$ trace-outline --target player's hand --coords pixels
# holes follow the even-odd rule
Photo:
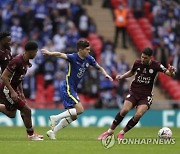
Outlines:
[[[113,80],[111,76],[107,75],[106,74],[106,78],[110,80],[112,83]]]
[[[121,75],[117,75],[116,78],[116,80],[121,80],[122,78],[122,76]]]
[[[41,49],[42,54],[45,55],[50,55],[51,51],[50,53],[49,51],[45,49]]]
[[[25,100],[25,97],[23,92],[19,91],[17,91],[17,93],[20,99]]]
[[[18,99],[18,94],[14,91],[12,92],[11,93],[11,98],[14,99],[12,100],[16,102]]]
[[[176,69],[175,67],[169,64],[168,65],[168,69],[171,74],[174,73],[175,73]]]

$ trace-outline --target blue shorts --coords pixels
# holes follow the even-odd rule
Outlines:
[[[60,86],[60,97],[62,98],[64,106],[65,109],[72,108],[76,105],[75,104],[79,103],[80,101],[76,91],[72,88],[70,87],[72,86],[67,86],[65,82],[63,82]]]

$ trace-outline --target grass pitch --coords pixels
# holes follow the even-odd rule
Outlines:
[[[100,128],[94,127],[82,128],[80,127],[76,128],[70,127],[62,130],[58,132],[57,140],[51,140],[45,135],[46,131],[50,128],[44,127],[45,128],[35,127],[36,132],[44,135],[44,141],[28,141],[26,138],[25,127],[4,127],[0,126],[0,154],[83,154],[104,154],[108,153],[115,154],[119,153],[124,154],[154,154],[152,153],[159,154],[180,154],[180,132],[179,128],[171,128],[173,134],[173,138],[175,138],[175,144],[134,144],[119,144],[115,143],[113,147],[106,149],[102,146],[101,141],[98,141],[97,138],[101,133],[107,130],[107,128]],[[157,133],[160,128],[158,127],[145,127],[141,128],[135,128],[126,134],[126,138],[157,138]],[[119,127],[114,134],[117,134],[120,129]]]

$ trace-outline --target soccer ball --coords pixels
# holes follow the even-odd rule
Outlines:
[[[172,137],[172,133],[171,129],[167,127],[165,127],[161,128],[158,132],[158,136],[162,139],[170,139]]]

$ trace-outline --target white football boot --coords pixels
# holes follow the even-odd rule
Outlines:
[[[46,131],[48,132],[46,133],[49,138],[53,140],[56,140],[56,136],[54,132],[52,130],[48,130],[50,131]]]

